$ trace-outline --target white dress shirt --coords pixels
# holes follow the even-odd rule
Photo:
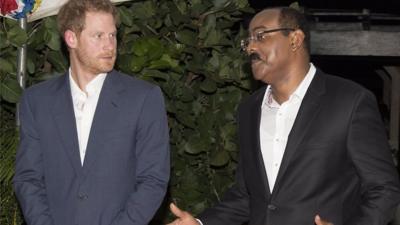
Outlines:
[[[81,163],[83,166],[89,136],[91,127],[97,104],[102,87],[107,74],[105,73],[98,74],[95,78],[88,83],[85,88],[85,91],[81,90],[74,80],[71,75],[71,71],[69,71],[69,76],[70,86],[74,109],[77,131]]]
[[[260,133],[260,145],[265,168],[271,193],[272,193],[287,143],[289,134],[293,126],[296,117],[305,94],[315,74],[316,70],[313,64],[310,63],[310,69],[302,81],[286,102],[282,103],[281,105],[275,101],[271,92],[272,91],[270,86],[267,87],[261,107],[261,118],[259,131]]]

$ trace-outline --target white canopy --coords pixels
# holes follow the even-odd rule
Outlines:
[[[27,17],[28,22],[34,21],[42,18],[54,15],[56,15],[63,4],[67,2],[69,0],[42,0],[42,1],[37,9],[32,14],[28,14]],[[115,3],[129,1],[131,0],[111,0],[111,2]],[[12,18],[8,16],[7,16],[5,17]]]

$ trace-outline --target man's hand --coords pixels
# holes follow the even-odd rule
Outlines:
[[[322,219],[321,219],[319,215],[317,215],[315,216],[315,220],[314,220],[316,225],[333,225],[333,223],[328,222]]]
[[[171,203],[170,205],[170,209],[173,214],[178,218],[174,220],[174,221],[166,225],[200,225],[194,217],[189,213],[178,208],[175,204]]]

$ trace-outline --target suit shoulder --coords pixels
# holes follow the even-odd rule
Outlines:
[[[362,93],[370,93],[370,91],[361,85],[351,80],[337,76],[323,73],[318,76],[323,76],[326,80],[326,84],[328,92],[329,91],[334,91],[334,92],[339,94],[341,93],[347,95],[355,94],[356,95]]]
[[[35,84],[25,89],[23,93],[25,95],[51,95],[51,92],[57,87],[61,85],[65,80],[65,74],[63,75],[56,75],[53,77],[49,79]]]

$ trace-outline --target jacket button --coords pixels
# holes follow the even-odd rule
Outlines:
[[[83,194],[79,194],[78,197],[81,201],[82,199],[82,201],[87,199],[89,197],[87,195]]]
[[[270,204],[266,207],[268,207],[268,209],[272,211],[277,209],[277,206],[273,205],[274,204]]]

